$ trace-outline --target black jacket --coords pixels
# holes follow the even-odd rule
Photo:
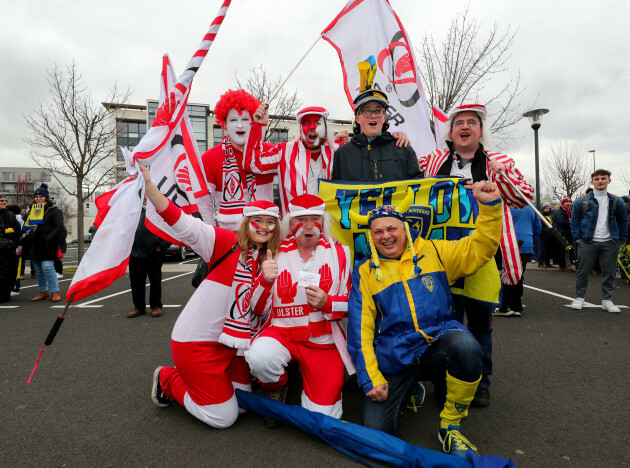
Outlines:
[[[553,226],[570,242],[572,238],[571,233],[571,223],[569,215],[565,209],[561,206],[556,210],[555,210],[552,216]]]
[[[151,232],[145,225],[146,214],[146,210],[144,207],[137,227],[131,252],[131,256],[141,258],[145,258],[154,253],[159,246],[162,253],[170,246],[169,242],[163,240]]]
[[[21,234],[21,226],[15,215],[11,212],[5,209],[0,214],[0,248],[11,249],[14,251],[18,244]],[[13,230],[13,232],[6,232],[8,228]]]
[[[58,257],[59,239],[64,231],[63,218],[63,214],[59,208],[53,205],[46,209],[43,218],[43,224],[38,225],[33,234],[32,251],[32,258],[39,261],[46,260],[54,260]]]
[[[471,164],[471,170],[473,182],[488,180],[487,167],[487,158],[483,146],[479,143],[479,147],[476,151]],[[453,162],[453,157],[451,156],[454,152],[453,143],[449,141],[447,143],[450,153],[436,174],[442,176],[450,176]],[[458,157],[458,161],[460,160],[459,155],[455,153]]]
[[[368,139],[363,133],[356,135],[347,143],[338,149],[334,154],[333,171],[332,179],[339,180],[365,182],[377,182],[377,183],[416,178],[420,175],[418,160],[414,151],[411,147],[396,147],[396,139],[388,132],[383,132],[368,144]]]

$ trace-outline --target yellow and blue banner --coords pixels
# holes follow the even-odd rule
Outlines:
[[[414,191],[414,202],[406,214],[411,228],[419,231],[425,239],[435,239],[456,240],[469,235],[474,229],[478,211],[478,205],[470,190],[465,189],[464,185],[468,179],[452,178],[425,178],[379,184],[367,184],[352,182],[320,180],[319,187],[319,195],[326,203],[326,210],[332,219],[331,232],[341,243],[349,247],[354,266],[367,256],[367,225],[358,225],[349,218],[350,209],[363,216],[380,205],[398,205],[404,198],[409,187]],[[488,304],[498,304],[501,285],[499,273],[495,261],[491,260],[473,275],[458,280],[450,286],[452,293],[470,298]]]

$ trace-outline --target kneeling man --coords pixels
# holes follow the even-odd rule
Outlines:
[[[446,379],[447,394],[441,417],[439,436],[447,453],[465,457],[467,453],[477,449],[461,434],[460,423],[467,413],[482,375],[482,351],[480,345],[465,327],[455,320],[449,286],[458,278],[471,275],[493,257],[499,244],[502,227],[502,209],[500,195],[495,183],[484,181],[473,184],[473,193],[479,204],[479,215],[472,235],[458,241],[426,240],[408,226],[404,213],[412,201],[405,201],[406,208],[399,211],[394,206],[382,206],[363,216],[351,215],[357,223],[369,225],[370,258],[366,259],[354,269],[348,307],[348,349],[358,374],[358,382],[365,393],[363,405],[363,425],[393,434],[398,431],[403,403],[418,384],[420,375]]]
[[[331,237],[327,235],[328,223],[325,219],[325,202],[315,195],[305,194],[293,198],[288,205],[289,211],[283,220],[283,232],[286,236],[281,244],[277,258],[272,260],[270,250],[267,259],[262,266],[262,278],[254,288],[251,301],[253,313],[261,313],[271,305],[272,309],[269,321],[255,338],[245,356],[253,374],[261,383],[262,388],[268,391],[267,396],[283,401],[286,396],[287,373],[286,368],[294,359],[300,366],[303,377],[303,389],[301,403],[304,408],[338,418],[342,415],[341,391],[344,381],[344,362],[350,374],[354,372],[345,344],[345,334],[339,321],[346,316],[351,267],[348,248],[334,243]],[[274,422],[265,419],[265,426],[275,427]]]

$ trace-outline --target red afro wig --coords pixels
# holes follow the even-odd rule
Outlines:
[[[241,89],[238,90],[229,90],[221,96],[214,109],[215,119],[215,123],[226,129],[225,120],[229,111],[232,109],[236,109],[240,114],[243,110],[248,111],[252,117],[262,102],[252,95]]]

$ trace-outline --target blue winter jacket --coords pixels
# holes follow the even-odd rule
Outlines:
[[[520,253],[525,254],[534,254],[534,246],[541,231],[541,222],[538,216],[536,215],[531,207],[527,206],[521,209],[509,207],[512,215],[515,233],[520,244]]]
[[[599,210],[599,204],[592,191],[587,196],[587,207],[586,212],[582,216],[582,203],[583,199],[581,196],[574,204],[571,219],[571,228],[573,239],[582,241],[588,243],[592,242],[593,237],[597,222]],[[616,242],[625,240],[625,236],[628,231],[628,215],[623,201],[616,196],[608,193],[609,204],[608,205],[608,219],[607,223],[611,238]],[[613,213],[614,198],[617,198],[616,206]]]

